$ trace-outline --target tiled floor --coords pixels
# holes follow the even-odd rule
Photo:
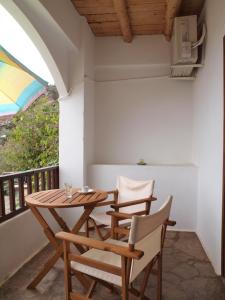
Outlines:
[[[225,300],[225,286],[221,278],[216,276],[211,265],[208,260],[202,248],[198,239],[194,233],[168,232],[164,252],[163,279],[163,300]],[[63,266],[61,262],[58,262],[54,269],[46,276],[38,286],[36,290],[27,290],[26,287],[31,280],[34,274],[43,265],[46,255],[51,252],[50,246],[46,248],[14,275],[0,290],[0,300],[59,300],[64,299]],[[112,294],[104,287],[97,285],[95,294],[92,298],[100,300],[106,299],[109,300],[115,300],[120,299],[120,296]],[[146,294],[151,300],[155,300],[155,280],[154,276],[150,276],[148,287]],[[74,279],[74,287],[80,291],[82,290],[78,282]],[[140,276],[136,282],[136,287],[141,280]],[[136,299],[132,295],[129,299]]]

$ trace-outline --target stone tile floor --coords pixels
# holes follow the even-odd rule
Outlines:
[[[215,275],[212,267],[205,254],[197,237],[194,233],[180,232],[167,232],[167,236],[164,250],[163,277],[163,300],[225,300],[225,286],[221,278]],[[0,300],[59,300],[64,299],[63,264],[59,261],[55,266],[42,281],[35,290],[27,290],[26,287],[33,277],[36,271],[42,267],[47,255],[51,253],[51,248],[48,246],[38,254],[1,287],[0,292]],[[112,294],[104,287],[97,285],[93,298],[97,300],[115,300],[122,299],[117,294]],[[146,295],[153,300],[155,299],[155,276],[150,276]],[[74,278],[74,287],[81,292],[82,290],[80,285]],[[135,286],[138,287],[142,276],[136,279]],[[130,299],[135,299],[135,296],[130,296]]]

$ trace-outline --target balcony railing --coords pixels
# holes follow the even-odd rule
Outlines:
[[[1,223],[28,209],[25,202],[25,196],[34,192],[42,191],[42,190],[58,188],[59,186],[59,167],[57,166],[48,167],[32,170],[10,174],[0,176],[0,223]]]

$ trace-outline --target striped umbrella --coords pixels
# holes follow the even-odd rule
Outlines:
[[[25,110],[30,104],[46,91],[47,82],[42,79],[36,75],[27,68],[17,60],[2,47],[0,45],[0,117],[5,116],[13,115],[21,110]]]

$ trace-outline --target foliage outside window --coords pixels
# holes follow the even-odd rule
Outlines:
[[[11,123],[1,130],[0,134],[3,139],[0,144],[0,174],[4,172],[11,172],[28,170],[58,164],[58,132],[59,110],[58,102],[53,100],[49,100],[45,95],[36,100],[26,111],[19,113],[12,118]]]

